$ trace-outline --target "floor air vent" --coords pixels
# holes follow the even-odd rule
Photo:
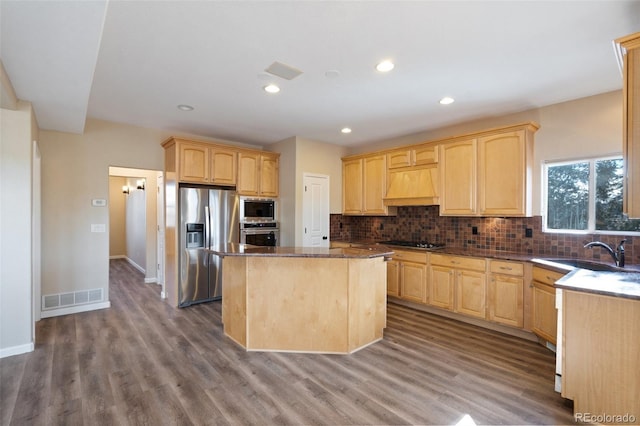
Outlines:
[[[43,310],[67,307],[103,301],[103,289],[92,289],[90,290],[84,290],[73,292],[49,295],[42,296],[42,308]]]

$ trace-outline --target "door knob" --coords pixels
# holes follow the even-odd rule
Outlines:
[[[329,238],[327,236],[323,236],[322,238],[323,240],[327,240]]]

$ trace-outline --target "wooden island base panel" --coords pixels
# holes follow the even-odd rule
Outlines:
[[[250,351],[267,351],[348,354],[381,340],[386,323],[386,258],[391,252],[345,248],[330,249],[318,248],[254,247],[229,244],[211,251],[223,257],[222,319],[225,335]]]

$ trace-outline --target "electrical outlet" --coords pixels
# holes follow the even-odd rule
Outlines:
[[[474,235],[478,235],[478,230],[477,226],[473,226],[472,229],[472,234]]]
[[[526,228],[525,231],[525,237],[528,238],[532,238],[533,236],[533,232],[532,228]]]

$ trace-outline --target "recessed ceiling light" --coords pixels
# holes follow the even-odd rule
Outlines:
[[[341,129],[341,132],[344,134],[348,134],[352,132],[352,129],[348,127],[345,127]]]
[[[376,65],[376,70],[380,72],[388,72],[394,69],[394,65],[391,61],[387,60],[381,62]]]
[[[444,97],[438,102],[443,105],[447,105],[451,104],[455,101],[453,98],[449,97]]]
[[[194,110],[194,107],[189,105],[183,104],[181,104],[177,106],[178,109],[182,111],[190,111]]]
[[[266,86],[265,85],[264,89],[266,92],[274,94],[279,92],[280,90],[280,89],[277,85],[273,84],[270,84]]]

